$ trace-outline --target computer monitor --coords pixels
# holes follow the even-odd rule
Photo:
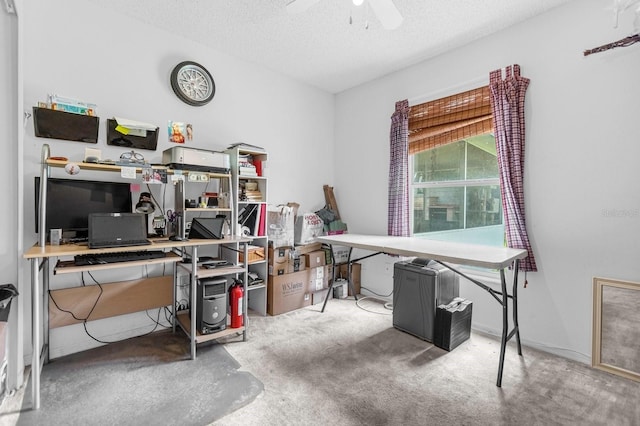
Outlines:
[[[87,238],[88,228],[88,217],[90,213],[121,213],[132,212],[132,200],[130,184],[122,182],[113,182],[55,178],[47,178],[46,233],[48,240],[51,229],[62,229],[62,239],[83,240]],[[39,233],[40,177],[35,177],[35,232]]]

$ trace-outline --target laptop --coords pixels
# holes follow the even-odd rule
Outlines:
[[[144,214],[134,213],[90,213],[88,219],[88,248],[122,247],[144,245],[152,244],[147,238],[146,223],[146,218]]]
[[[216,217],[214,218],[194,218],[192,221],[189,236],[190,239],[224,239],[223,230],[223,226],[225,221],[225,217]]]

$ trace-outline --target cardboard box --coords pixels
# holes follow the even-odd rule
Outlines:
[[[333,248],[333,253],[336,264],[344,263],[348,261],[349,259],[349,253],[350,249],[349,247],[339,246],[334,245]]]
[[[325,298],[327,297],[327,293],[328,293],[327,289],[322,289],[324,290],[313,292],[312,295],[312,305],[318,305],[316,304],[324,303]],[[332,297],[332,293],[329,293],[329,299],[333,298]]]
[[[360,294],[361,286],[361,263],[353,263],[352,266],[351,278],[351,282],[357,294]],[[338,270],[336,274],[336,278],[348,278],[348,264],[338,265]],[[349,297],[353,295],[351,290],[349,287],[348,293]]]
[[[308,291],[313,292],[328,288],[330,279],[328,266],[323,266],[319,267],[313,268],[307,270],[308,274]]]
[[[290,254],[290,249],[285,247],[275,248],[270,245],[268,249],[268,256],[269,264],[277,264],[285,262],[289,258]]]
[[[300,256],[311,252],[321,250],[323,247],[322,243],[318,242],[308,244],[300,245],[296,245],[294,248],[295,253]]]
[[[289,260],[288,264],[287,273],[291,273],[296,272],[307,270],[305,258],[303,257],[294,257]]]
[[[341,246],[333,245],[333,255],[335,259],[336,264],[346,263],[349,259],[349,252],[350,248],[346,246]],[[332,264],[331,251],[331,246],[327,244],[323,244],[322,248],[325,252],[326,258],[326,264]]]
[[[306,263],[304,258],[298,256],[288,248],[277,248],[269,247],[269,264],[268,271],[269,275],[280,275],[303,271],[306,267]]]
[[[319,251],[315,251],[305,254],[304,255],[305,259],[305,263],[308,268],[314,268],[326,265],[325,251],[321,250],[317,250]]]
[[[268,268],[268,275],[272,275],[276,276],[283,275],[287,273],[287,264],[282,264],[280,265],[269,265]]]
[[[288,266],[288,262],[290,257],[290,249],[282,247],[280,248],[275,248],[270,246],[268,250],[268,275],[281,275],[287,273]]]
[[[267,292],[267,313],[270,315],[277,315],[298,309],[310,305],[312,296],[308,290],[309,284],[309,275],[308,270],[294,273],[268,277]]]

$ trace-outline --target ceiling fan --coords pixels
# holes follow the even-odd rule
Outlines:
[[[353,0],[353,3],[357,6],[361,5],[364,1],[368,1],[369,4],[374,13],[385,29],[396,29],[401,25],[403,18],[394,4],[392,0]],[[287,11],[293,14],[305,11],[310,7],[321,0],[292,0],[287,5]]]

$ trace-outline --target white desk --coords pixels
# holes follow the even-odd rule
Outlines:
[[[32,320],[32,359],[31,372],[33,409],[40,409],[40,377],[43,364],[49,361],[48,335],[49,321],[48,314],[50,259],[62,256],[72,256],[90,253],[102,253],[147,250],[164,250],[191,247],[191,270],[190,309],[188,314],[175,313],[175,289],[177,269],[174,265],[172,280],[173,293],[172,310],[174,331],[177,320],[190,338],[191,358],[195,360],[196,354],[196,343],[231,334],[241,332],[246,341],[247,319],[247,297],[243,298],[244,327],[226,330],[206,336],[200,336],[196,327],[196,298],[197,280],[202,276],[224,275],[231,273],[243,274],[244,291],[246,295],[247,271],[247,264],[240,264],[234,268],[202,273],[197,264],[198,254],[197,250],[201,246],[244,243],[243,253],[244,259],[248,259],[248,243],[252,239],[247,237],[228,236],[223,239],[195,239],[179,241],[171,241],[167,239],[151,240],[151,245],[96,249],[90,249],[86,246],[72,244],[55,246],[36,244],[24,253],[23,257],[31,262]],[[183,258],[174,255],[156,259],[98,265],[90,265],[79,267],[69,266],[69,272],[102,269],[114,269],[133,266],[162,263],[176,263]],[[131,309],[128,313],[146,309]],[[42,272],[42,285],[39,277]],[[167,305],[163,303],[155,307]],[[41,331],[44,337],[41,341]]]
[[[515,334],[519,356],[522,355],[517,314],[517,282],[519,261],[528,255],[526,250],[437,241],[414,237],[376,236],[371,235],[344,234],[340,235],[318,237],[318,241],[331,245],[343,246],[371,251],[376,253],[357,259],[351,260],[351,249],[349,253],[348,264],[379,254],[384,254],[431,259],[448,268],[489,292],[502,305],[503,325],[497,387],[501,386],[506,344]],[[497,291],[476,279],[470,277],[452,267],[448,263],[500,270],[501,291]],[[513,265],[513,285],[511,296],[507,292],[505,269]],[[508,309],[508,299],[512,299],[513,309],[513,329],[509,332]],[[323,305],[322,311],[324,311],[328,296]],[[333,280],[328,291],[332,292]]]

